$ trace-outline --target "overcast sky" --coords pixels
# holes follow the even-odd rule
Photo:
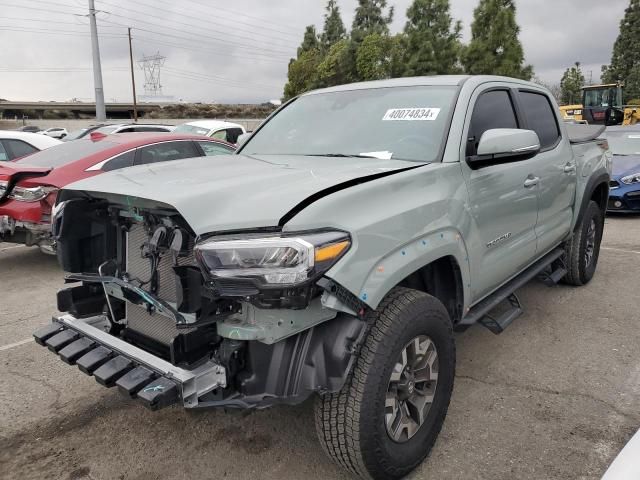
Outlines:
[[[98,18],[105,96],[106,101],[129,101],[131,97],[128,48],[126,26],[133,27],[134,59],[158,52],[167,58],[161,70],[163,94],[187,101],[222,102],[260,102],[281,97],[286,78],[288,59],[294,56],[305,26],[312,23],[322,28],[325,0],[238,0],[231,2],[220,0],[95,0]],[[90,42],[86,0],[0,0],[0,98],[12,100],[69,100],[73,98],[88,101],[93,99],[93,83]],[[565,68],[575,61],[580,61],[588,81],[591,71],[594,82],[598,81],[601,65],[609,62],[612,48],[628,0],[517,0],[518,18],[527,62],[533,65],[537,76],[548,82],[558,82]],[[451,0],[453,17],[463,21],[464,40],[468,40],[475,0]],[[406,10],[412,0],[389,0],[396,10],[392,31],[397,32],[403,28]],[[345,25],[350,26],[357,0],[339,0]],[[136,64],[136,83],[139,95],[144,94],[144,73]]]

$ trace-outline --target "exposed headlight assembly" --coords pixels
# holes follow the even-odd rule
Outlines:
[[[638,172],[633,174],[622,177],[620,181],[625,184],[631,184],[640,183],[640,172]]]
[[[56,191],[57,189],[53,187],[40,186],[32,187],[31,188],[15,186],[7,198],[25,202],[36,202],[44,199],[52,192]],[[3,193],[7,186],[7,182],[0,182],[0,195]]]
[[[205,275],[212,280],[231,280],[250,281],[257,287],[297,287],[319,277],[347,252],[351,244],[350,236],[346,232],[334,231],[325,231],[301,234],[284,234],[276,236],[267,236],[249,235],[238,237],[214,237],[201,242],[195,246],[195,255]]]

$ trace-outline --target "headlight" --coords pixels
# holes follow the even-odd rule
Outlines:
[[[15,186],[8,198],[25,202],[36,202],[44,199],[52,192],[56,191],[57,189],[53,187],[38,186],[30,188]],[[8,182],[0,182],[0,195],[3,194]]]
[[[629,184],[640,183],[640,172],[638,172],[621,178],[621,182],[625,184]]]
[[[271,237],[257,236],[249,236],[230,238],[215,237],[197,244],[195,248],[195,255],[201,267],[210,279],[230,279],[249,280],[258,285],[283,286],[296,286],[318,277],[332,266],[350,248],[351,240],[346,232],[331,231],[289,236],[283,235]]]

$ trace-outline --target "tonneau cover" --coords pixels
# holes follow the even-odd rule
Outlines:
[[[597,139],[604,131],[606,127],[602,125],[568,124],[566,124],[569,139],[572,144],[588,142]]]

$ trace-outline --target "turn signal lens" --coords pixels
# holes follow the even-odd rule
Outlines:
[[[327,261],[332,260],[340,256],[350,245],[350,241],[346,240],[337,243],[323,246],[315,248],[315,262],[318,263]]]

